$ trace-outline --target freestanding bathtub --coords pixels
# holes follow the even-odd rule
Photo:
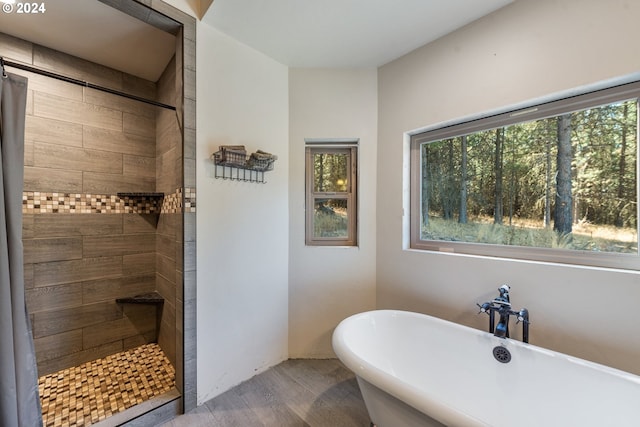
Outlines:
[[[333,347],[340,360],[355,373],[372,422],[379,427],[448,426],[536,427],[575,426],[585,427],[622,426],[640,426],[640,377],[629,373],[510,339],[502,339],[485,332],[426,315],[402,311],[378,310],[354,315],[342,321],[333,333]]]

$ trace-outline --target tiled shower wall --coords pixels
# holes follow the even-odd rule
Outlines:
[[[162,295],[165,300],[163,307],[160,330],[158,341],[161,347],[173,365],[176,366],[176,308],[177,284],[182,285],[182,269],[180,261],[182,257],[182,248],[181,233],[177,232],[182,229],[182,214],[171,211],[161,213],[158,222],[156,242],[156,283],[158,292]],[[156,190],[168,194],[176,192],[182,187],[182,140],[175,110],[157,109],[156,122]],[[174,57],[167,66],[157,85],[158,98],[160,102],[172,105],[175,104],[176,86],[176,61]]]
[[[167,170],[156,150],[156,118],[163,120],[156,107],[26,72],[10,69],[29,78],[29,86],[25,138],[25,197],[23,231],[27,301],[32,320],[39,372],[42,375],[156,340],[156,311],[155,306],[116,304],[115,299],[153,290],[157,287],[170,296],[169,285],[173,285],[173,299],[166,304],[162,320],[175,314],[175,267],[173,275],[169,272],[175,259],[176,214],[164,215],[136,213],[112,213],[116,192],[156,192],[156,167]],[[0,56],[151,99],[156,99],[156,84],[5,35],[0,34]],[[66,209],[71,205],[84,203],[98,205],[87,213]],[[167,286],[161,286],[161,278],[167,276],[173,279]],[[175,338],[168,352],[175,359]],[[175,320],[167,320],[170,329],[175,331]],[[178,187],[175,182],[168,194],[173,195]],[[157,251],[172,255],[163,258]],[[170,240],[169,250],[163,244]]]

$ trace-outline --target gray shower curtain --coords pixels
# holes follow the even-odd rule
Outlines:
[[[0,426],[29,427],[43,425],[38,390],[38,380],[34,348],[30,324],[25,302],[22,232],[22,200],[24,165],[24,135],[27,87],[27,78],[12,74],[5,74],[1,69],[0,78],[0,335]]]

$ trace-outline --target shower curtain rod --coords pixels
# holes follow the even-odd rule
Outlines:
[[[44,70],[27,65],[6,60],[2,57],[0,57],[0,64],[2,64],[2,72],[4,75],[4,67],[8,66],[59,80],[97,90],[149,104],[163,108],[169,109],[175,111],[177,107],[133,95],[120,91],[102,86],[97,85],[84,81]]]

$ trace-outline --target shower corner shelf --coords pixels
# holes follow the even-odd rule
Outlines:
[[[117,196],[121,198],[126,197],[132,198],[139,197],[160,198],[164,198],[164,193],[160,192],[119,192],[118,191]]]
[[[164,303],[164,298],[156,291],[152,292],[136,295],[132,297],[118,298],[116,299],[116,303],[137,304],[155,304],[159,305]]]

